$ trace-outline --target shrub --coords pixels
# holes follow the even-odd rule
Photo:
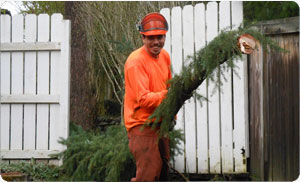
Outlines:
[[[135,164],[128,147],[128,142],[127,133],[125,127],[121,125],[109,126],[105,132],[92,132],[84,131],[81,127],[72,125],[72,129],[71,136],[65,140],[63,139],[59,142],[67,146],[66,150],[57,155],[59,157],[63,159],[63,164],[61,167],[61,172],[64,176],[62,178],[70,180],[83,181],[87,180],[92,181],[124,181],[128,180],[135,175]],[[170,145],[171,149],[171,155],[181,152],[176,146],[182,139],[182,135],[179,131],[171,132],[171,141]]]

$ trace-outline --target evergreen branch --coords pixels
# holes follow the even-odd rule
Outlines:
[[[227,61],[228,61],[227,66],[234,69],[235,67],[235,61],[243,55],[237,44],[237,41],[240,35],[249,34],[251,35],[259,41],[264,49],[265,51],[268,46],[272,49],[282,51],[282,49],[272,41],[255,30],[246,28],[239,28],[238,30],[225,32],[223,31],[205,47],[197,52],[192,61],[188,66],[184,66],[180,74],[175,76],[170,82],[170,87],[167,96],[160,105],[149,118],[149,121],[155,120],[153,126],[154,129],[161,120],[160,131],[160,136],[164,136],[169,135],[169,128],[172,128],[172,122],[177,113],[184,104],[184,102],[192,97],[195,90],[202,84],[205,79],[210,79],[213,83],[218,84],[218,81],[213,80],[213,72],[215,68]],[[225,69],[224,67],[220,68],[221,74]]]

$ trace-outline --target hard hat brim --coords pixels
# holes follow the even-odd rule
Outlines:
[[[146,36],[157,35],[165,35],[167,32],[167,30],[153,30],[145,32],[140,32],[140,34],[142,34]]]

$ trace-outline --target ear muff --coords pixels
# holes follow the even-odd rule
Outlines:
[[[137,25],[137,29],[138,29],[140,33],[146,33],[144,32],[159,30],[168,31],[168,24],[164,16],[159,13],[151,13],[147,15],[140,21],[141,22]],[[145,30],[145,25],[148,28],[146,29]]]
[[[138,31],[142,32],[143,30],[142,24],[139,23],[137,26]]]

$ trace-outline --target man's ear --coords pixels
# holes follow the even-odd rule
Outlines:
[[[144,41],[146,37],[146,36],[142,34],[141,37],[141,38],[144,44]]]

